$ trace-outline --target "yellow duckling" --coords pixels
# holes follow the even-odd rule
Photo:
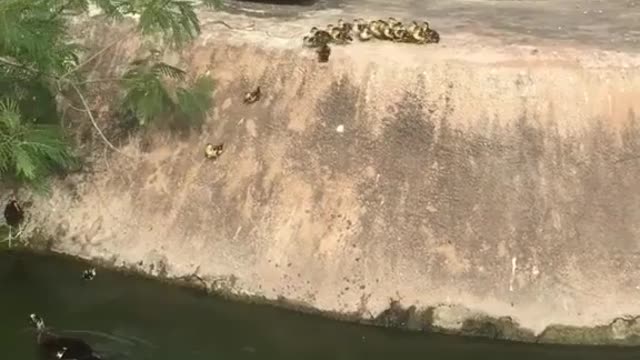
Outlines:
[[[422,28],[422,27],[418,26],[413,28],[411,32],[409,33],[409,37],[408,41],[420,44],[426,43],[426,37]]]
[[[205,158],[211,160],[216,160],[223,152],[224,148],[224,144],[222,143],[218,145],[215,145],[215,146],[210,143],[208,143],[205,148]]]
[[[328,25],[327,30],[331,36],[333,41],[337,44],[345,44],[353,40],[351,36],[342,29],[343,28],[335,27],[332,24]]]
[[[366,41],[370,40],[373,36],[370,30],[366,27],[357,33],[357,34],[360,41]]]
[[[411,33],[416,30],[415,29],[420,27],[420,26],[416,21],[412,21],[410,25],[406,28],[408,33]]]
[[[260,86],[256,86],[258,87],[253,91],[252,91],[245,93],[244,100],[243,100],[245,104],[251,104],[257,102],[261,97],[261,91]]]
[[[321,46],[321,47],[316,50],[318,57],[318,62],[320,63],[324,63],[328,62],[331,52],[331,50],[327,43]]]
[[[391,30],[392,36],[394,41],[405,41],[407,37],[407,31],[404,26],[400,23],[396,23],[392,28]]]
[[[387,23],[385,21],[382,26],[382,31],[383,39],[390,40],[394,40],[393,30],[391,26]]]
[[[383,24],[387,24],[382,20],[374,20],[370,22],[369,21],[368,29],[373,36],[374,37],[379,39],[383,39],[384,37],[382,31]]]

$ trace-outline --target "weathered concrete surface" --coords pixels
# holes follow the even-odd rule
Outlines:
[[[121,148],[127,155],[96,156],[93,171],[61,180],[50,198],[36,200],[31,210],[31,227],[51,238],[54,250],[89,258],[112,259],[117,266],[132,266],[153,274],[177,277],[195,272],[212,287],[236,294],[287,300],[324,311],[364,318],[378,317],[379,323],[527,340],[600,343],[635,342],[640,333],[633,317],[640,314],[640,268],[638,264],[640,225],[640,57],[631,53],[605,51],[597,48],[507,45],[502,39],[452,33],[443,44],[423,47],[375,42],[335,48],[329,65],[315,63],[314,53],[300,49],[300,35],[323,20],[298,19],[287,23],[208,13],[204,21],[223,19],[241,30],[229,31],[213,22],[205,27],[206,35],[179,60],[194,73],[208,72],[217,79],[216,105],[201,134],[179,139],[158,135],[133,138]],[[140,45],[132,37],[99,60],[94,69],[99,74],[124,63]],[[203,160],[204,143],[225,141],[227,151],[216,163]],[[242,105],[242,92],[261,84],[265,99],[251,106]],[[99,28],[90,33],[92,44],[108,44],[119,30]],[[110,137],[116,132],[107,107],[95,106]],[[113,93],[97,87],[99,105]],[[594,327],[591,333],[570,327]],[[260,30],[245,30],[250,21]]]

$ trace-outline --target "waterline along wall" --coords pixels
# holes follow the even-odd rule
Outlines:
[[[640,56],[585,47],[523,46],[462,34],[448,34],[440,45],[426,46],[373,42],[334,47],[329,64],[317,64],[314,52],[301,50],[300,39],[310,26],[324,23],[316,18],[284,22],[217,13],[205,15],[205,35],[181,55],[167,58],[194,73],[210,73],[216,80],[215,106],[201,133],[182,138],[159,134],[122,141],[121,149],[128,157],[96,150],[91,170],[59,180],[51,197],[34,199],[29,226],[56,251],[99,260],[165,277],[180,277],[196,273],[210,288],[241,296],[280,300],[306,308],[387,325],[533,341],[575,343],[635,343],[640,330],[633,316],[640,315],[640,246]],[[96,77],[124,64],[140,47],[139,38],[127,37],[93,64]],[[96,50],[126,33],[126,29],[93,24],[78,25]],[[106,104],[110,85],[98,84],[93,98],[97,115],[109,135],[114,121]],[[207,142],[225,142],[225,154],[216,162],[204,161],[203,150]],[[242,93],[260,84],[264,99],[250,106],[242,104]],[[222,19],[239,30],[229,30],[213,21]]]

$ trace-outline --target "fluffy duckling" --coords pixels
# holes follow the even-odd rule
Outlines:
[[[361,18],[358,18],[353,20],[353,22],[355,26],[355,30],[358,32],[361,32],[368,28],[368,24],[365,20]]]
[[[256,86],[258,87],[253,91],[245,93],[244,100],[243,100],[245,104],[251,104],[257,102],[261,97],[261,91],[260,86]]]
[[[97,275],[95,268],[89,268],[91,269],[84,270],[82,274],[82,278],[85,280],[93,280],[94,277],[95,279],[96,273]]]
[[[321,46],[324,44],[330,43],[333,39],[333,38],[329,32],[322,30],[321,30],[316,27],[312,27],[310,31],[310,35],[315,39],[317,46]]]
[[[366,27],[357,33],[357,34],[360,41],[366,41],[370,40],[373,36],[373,35],[370,30]]]
[[[387,40],[395,40],[393,31],[392,27],[388,23],[384,23],[382,26],[382,34],[384,39]]]
[[[328,44],[325,44],[316,50],[318,57],[318,62],[320,63],[324,63],[328,62],[331,53],[331,49]]]
[[[372,35],[374,37],[378,39],[384,39],[383,32],[383,28],[384,24],[387,24],[382,20],[374,20],[368,23],[368,29]]]
[[[337,24],[338,28],[343,29],[341,30],[348,34],[352,31],[353,27],[353,24],[348,22],[343,21],[343,19],[339,19]]]
[[[350,34],[344,31],[342,28],[333,26],[334,25],[329,24],[327,28],[327,30],[330,34],[334,43],[339,44],[346,44],[352,41],[353,40]]]
[[[223,152],[224,148],[224,144],[223,143],[216,145],[215,146],[210,143],[208,143],[205,148],[205,158],[211,160],[215,160],[220,157]]]
[[[420,33],[422,39],[421,43],[439,43],[440,39],[439,33],[436,31],[430,28],[428,21],[424,21],[419,25]]]
[[[391,30],[392,36],[394,41],[405,41],[407,38],[407,31],[403,24],[399,23],[397,23],[392,26]]]

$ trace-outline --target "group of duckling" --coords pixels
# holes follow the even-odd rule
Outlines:
[[[343,45],[353,42],[354,36],[361,41],[367,41],[374,39],[408,43],[423,44],[438,43],[440,40],[440,34],[435,30],[430,28],[429,23],[425,21],[420,22],[414,21],[407,25],[392,17],[385,20],[379,19],[377,20],[367,21],[361,18],[356,19],[351,23],[339,19],[337,26],[331,24],[327,25],[326,30],[322,30],[315,27],[312,28],[309,35],[304,36],[303,41],[304,46],[317,49],[318,59],[319,62],[327,62],[331,52],[329,44]]]
[[[207,143],[204,150],[204,155],[207,160],[214,161],[218,159],[222,155],[224,151],[224,143],[219,143],[215,145],[211,143]],[[260,86],[256,86],[255,90],[249,91],[244,94],[243,101],[244,105],[249,105],[261,100],[262,94]]]

